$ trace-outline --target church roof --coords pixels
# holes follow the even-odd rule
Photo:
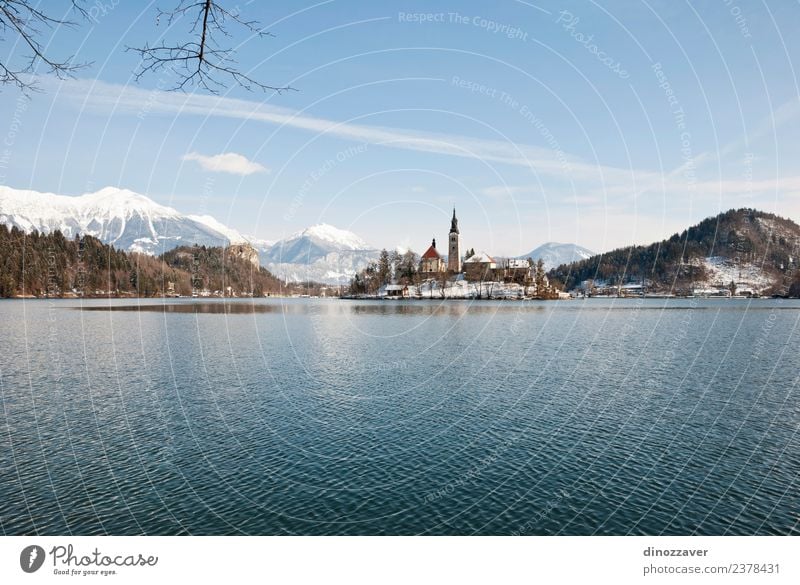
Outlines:
[[[433,237],[431,246],[428,249],[420,258],[425,259],[442,258],[441,257],[436,249],[436,239]]]
[[[436,249],[434,245],[431,245],[426,252],[422,255],[422,259],[442,258],[441,257],[441,256]]]

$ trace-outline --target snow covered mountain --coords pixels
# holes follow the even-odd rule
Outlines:
[[[247,242],[257,249],[261,264],[288,281],[313,281],[334,284],[345,284],[358,271],[377,258],[378,252],[354,233],[326,224],[315,225],[276,242],[245,236],[208,215],[185,215],[172,208],[161,205],[145,196],[129,190],[111,187],[79,196],[66,196],[0,186],[0,223],[30,232],[48,233],[59,229],[68,239],[79,235],[91,235],[122,250],[159,254],[181,245],[195,244],[217,246]]]
[[[66,237],[71,238],[78,234],[93,236],[122,250],[158,254],[178,246],[196,244],[216,246],[247,241],[237,232],[226,227],[209,216],[186,216],[171,208],[156,203],[145,196],[125,189],[110,187],[76,197],[16,189],[0,185],[0,222],[29,232],[36,230],[46,234],[59,229]]]
[[[210,215],[188,215],[187,218],[197,223],[201,224],[214,231],[225,236],[231,244],[250,243],[250,241],[247,237],[242,235],[237,231],[223,224]]]
[[[208,215],[187,215],[157,203],[145,196],[129,190],[111,187],[79,196],[65,196],[0,186],[0,223],[17,227],[27,232],[35,230],[46,234],[58,229],[70,239],[78,234],[91,235],[122,250],[159,254],[181,245],[221,246],[247,242],[258,250],[260,263],[280,278],[292,282],[311,281],[330,284],[347,284],[355,273],[365,268],[369,262],[377,260],[380,251],[352,232],[323,223],[309,227],[275,243],[245,236]],[[561,264],[590,257],[594,253],[573,244],[547,243],[520,258],[543,259],[548,270]]]
[[[354,233],[326,224],[319,224],[300,231],[261,250],[260,256],[262,264],[277,276],[289,281],[313,281],[331,284],[346,284],[356,272],[366,267],[369,262],[378,259],[379,252]]]
[[[535,261],[542,259],[544,263],[544,268],[548,271],[560,265],[582,260],[592,257],[595,253],[587,249],[574,244],[566,244],[554,242],[548,242],[538,247],[527,254],[522,255],[518,257],[524,259],[531,258]]]

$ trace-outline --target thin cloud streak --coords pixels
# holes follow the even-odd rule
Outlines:
[[[744,146],[745,140],[736,140],[722,147],[719,153],[701,152],[692,159],[665,173],[592,164],[570,155],[559,158],[550,150],[537,146],[457,135],[441,134],[336,121],[315,117],[287,108],[229,97],[174,93],[90,80],[54,80],[43,78],[44,82],[58,84],[59,95],[71,100],[76,106],[104,112],[132,114],[143,120],[152,115],[193,115],[205,117],[248,120],[303,130],[317,134],[328,134],[355,141],[420,152],[448,155],[522,167],[532,170],[539,178],[548,177],[574,186],[569,190],[547,188],[544,192],[551,195],[547,198],[581,205],[605,207],[615,204],[631,204],[644,197],[660,196],[702,198],[746,193],[753,195],[797,190],[799,177],[784,177],[754,181],[694,178],[691,184],[685,175],[688,168],[696,170]],[[794,100],[776,109],[775,120],[760,125],[750,136],[751,140],[764,136],[771,129],[797,119],[800,109]],[[483,189],[483,194],[491,198],[518,197],[530,194],[542,194],[542,185],[535,182],[528,186],[492,186]]]
[[[630,190],[639,182],[650,182],[661,180],[661,175],[653,172],[613,167],[587,162],[576,157],[559,158],[550,150],[536,146],[456,135],[440,134],[335,121],[307,115],[285,108],[235,98],[190,94],[182,94],[107,83],[93,80],[65,80],[57,82],[59,94],[81,107],[108,112],[133,114],[143,120],[154,114],[185,114],[256,121],[299,129],[319,134],[330,134],[351,140],[422,152],[470,158],[528,168],[541,175],[576,181],[590,181],[596,183],[626,184]]]

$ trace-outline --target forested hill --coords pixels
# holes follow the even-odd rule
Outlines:
[[[173,283],[175,294],[191,295],[193,283],[199,289],[226,291],[228,285],[237,296],[253,294],[258,297],[265,293],[287,292],[276,278],[265,269],[252,263],[252,254],[258,254],[248,246],[232,246],[226,249],[200,246],[187,246],[173,250],[159,257],[121,251],[90,236],[68,240],[58,231],[45,235],[34,232],[29,235],[18,229],[0,225],[0,297],[11,297],[21,295],[46,296],[103,295],[157,296],[167,292],[169,283]]]
[[[169,267],[180,270],[189,280],[181,283],[186,290],[191,290],[191,278],[194,278],[198,288],[203,288],[213,291],[218,290],[222,291],[230,285],[235,291],[253,291],[254,296],[261,296],[267,292],[277,293],[285,288],[277,277],[258,264],[258,252],[249,246],[237,244],[228,247],[182,246],[164,253],[161,257]]]
[[[726,212],[705,220],[694,226],[663,241],[646,246],[630,246],[557,267],[550,272],[550,277],[564,284],[566,290],[571,290],[588,281],[612,286],[644,281],[649,290],[681,293],[698,286],[729,286],[731,281],[758,289],[763,293],[786,294],[799,277],[798,260],[800,253],[800,227],[795,222],[773,214],[745,208]]]

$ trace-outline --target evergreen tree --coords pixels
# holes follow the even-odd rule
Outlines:
[[[392,271],[389,254],[386,249],[383,249],[380,254],[377,267],[377,279],[379,287],[389,283]]]
[[[534,270],[534,279],[535,295],[539,298],[545,298],[547,294],[546,287],[546,277],[543,260],[540,258],[536,263]]]

